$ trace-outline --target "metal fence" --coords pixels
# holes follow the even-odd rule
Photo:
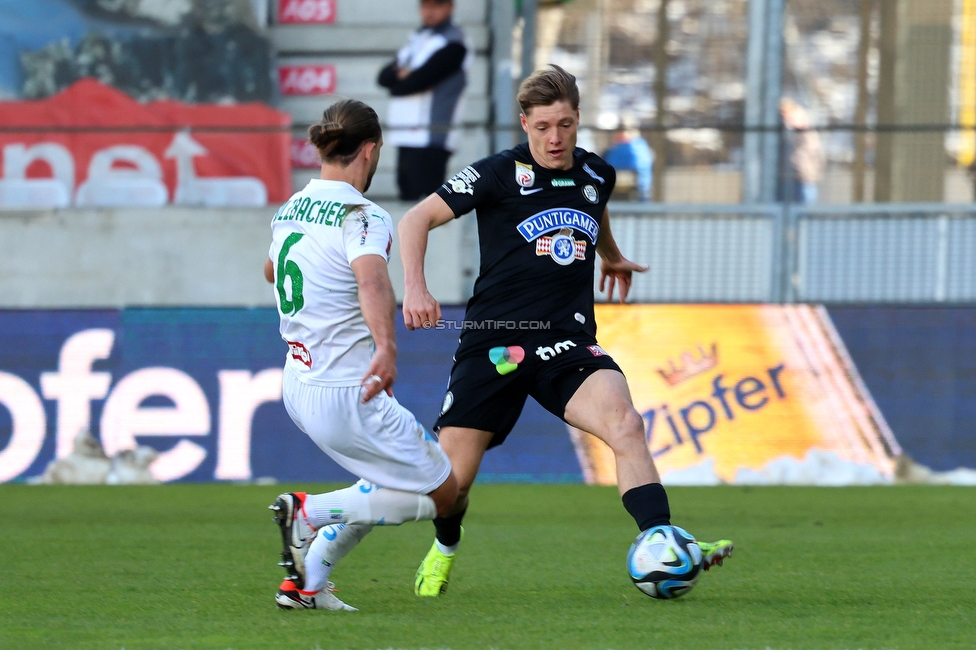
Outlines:
[[[976,206],[952,206],[941,204],[898,204],[894,205],[805,208],[792,211],[788,232],[795,233],[795,254],[789,255],[791,275],[785,296],[787,300],[832,302],[976,302]]]
[[[638,130],[654,151],[653,201],[659,202],[749,203],[791,199],[833,204],[871,202],[976,201],[976,0],[575,0],[571,3],[539,2],[535,64],[557,62],[578,76],[583,90],[582,117],[592,139],[583,145],[602,152],[620,130]],[[789,196],[797,145],[806,150],[806,197]]]
[[[976,205],[902,204],[802,207],[789,204],[699,206],[611,203],[614,236],[626,258],[650,265],[649,272],[635,275],[630,299],[642,302],[976,303]]]

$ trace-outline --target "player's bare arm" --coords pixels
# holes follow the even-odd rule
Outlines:
[[[649,267],[630,261],[623,257],[613,237],[610,226],[609,210],[605,208],[602,219],[600,234],[596,248],[601,258],[601,272],[599,289],[602,293],[606,289],[607,301],[612,301],[615,286],[619,285],[619,303],[625,303],[631,284],[633,271],[646,272]]]
[[[355,259],[351,264],[358,286],[360,304],[364,319],[374,340],[376,347],[369,369],[363,379],[364,392],[362,400],[366,403],[384,389],[392,397],[392,385],[396,378],[396,364],[397,352],[394,323],[395,305],[395,297],[388,273],[386,260],[378,255],[364,255]]]
[[[403,311],[404,323],[409,330],[420,328],[429,328],[438,322],[442,316],[440,305],[428,291],[424,273],[424,261],[428,240],[429,231],[452,220],[455,216],[452,210],[438,194],[432,194],[405,213],[398,227],[401,257],[404,269],[405,293],[403,303]]]
[[[265,278],[268,283],[274,283],[274,264],[270,258],[265,260],[263,272]]]

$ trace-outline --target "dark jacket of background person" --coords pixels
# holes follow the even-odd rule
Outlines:
[[[456,122],[462,106],[462,96],[467,80],[468,49],[462,31],[448,19],[437,25],[422,28],[413,33],[408,43],[398,51],[397,57],[379,72],[378,83],[389,90],[392,97],[384,137],[385,142],[399,148],[397,180],[401,199],[416,200],[436,190],[445,181],[447,160],[454,148],[457,134],[450,130]]]

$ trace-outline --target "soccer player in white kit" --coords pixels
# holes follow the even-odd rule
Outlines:
[[[280,334],[289,346],[283,376],[283,402],[293,422],[339,465],[362,479],[351,487],[324,494],[283,493],[271,507],[283,536],[282,563],[288,574],[275,596],[279,608],[355,610],[337,598],[329,578],[333,567],[376,525],[398,525],[406,521],[430,520],[453,505],[459,489],[450,462],[433,436],[393,396],[391,387],[396,377],[395,300],[387,269],[393,235],[391,215],[363,196],[377,168],[383,136],[375,110],[357,100],[343,100],[327,108],[321,122],[309,128],[309,141],[317,147],[322,160],[321,179],[315,179],[283,205],[271,222],[273,237],[264,277],[274,284],[280,319]]]

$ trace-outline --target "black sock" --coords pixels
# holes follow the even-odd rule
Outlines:
[[[665,489],[660,483],[651,483],[628,490],[622,497],[623,505],[635,520],[640,530],[643,531],[657,525],[670,525],[670,511],[668,499]]]
[[[453,546],[459,543],[461,535],[461,523],[466,511],[466,506],[465,509],[456,514],[446,517],[436,517],[433,521],[436,531],[436,540],[445,546]]]

